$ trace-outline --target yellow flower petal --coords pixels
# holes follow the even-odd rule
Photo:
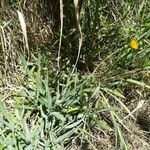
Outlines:
[[[130,43],[129,44],[130,48],[137,49],[138,47],[138,41],[135,39],[131,39]]]

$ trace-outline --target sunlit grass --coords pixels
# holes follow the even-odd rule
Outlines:
[[[61,1],[59,8],[59,2],[47,1],[38,6],[36,1],[28,3],[21,0],[10,3],[2,1],[0,11],[1,14],[0,19],[0,77],[0,149],[66,149],[107,149],[143,149],[148,150],[150,146],[147,141],[148,131],[142,131],[136,123],[137,117],[144,110],[149,109],[150,70],[150,42],[149,21],[150,17],[148,9],[150,5],[149,0],[142,0],[137,2],[127,1],[114,1],[106,0],[105,2],[100,0],[80,1],[77,8],[78,0],[74,0],[74,4],[69,1]],[[48,12],[52,11],[50,16],[46,14],[46,7]],[[144,112],[149,116],[149,110]],[[27,9],[26,5],[31,7]],[[56,6],[55,10],[52,6]]]

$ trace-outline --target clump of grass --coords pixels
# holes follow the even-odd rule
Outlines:
[[[72,139],[78,136],[79,130],[84,130],[84,128],[93,122],[91,119],[93,115],[97,115],[91,110],[96,110],[95,105],[101,105],[96,102],[97,98],[95,98],[97,92],[99,88],[90,83],[90,80],[86,78],[85,79],[79,75],[75,74],[70,78],[66,72],[62,72],[56,76],[51,76],[48,71],[48,68],[43,66],[40,56],[33,64],[26,61],[22,55],[21,57],[22,69],[23,73],[27,76],[27,80],[24,80],[23,86],[15,89],[9,96],[11,100],[10,110],[8,111],[6,106],[2,101],[1,103],[2,125],[2,131],[4,130],[5,126],[8,128],[9,132],[2,132],[1,139],[1,142],[3,146],[8,148],[13,147],[23,148],[24,147],[40,149],[47,148],[56,148],[60,143],[62,148],[68,143],[68,138]],[[105,128],[112,129],[105,124]],[[38,67],[35,72],[34,67]],[[29,65],[32,65],[32,68],[29,68]],[[100,111],[100,108],[97,108],[97,111]],[[6,103],[10,100],[6,99]],[[85,138],[84,132],[83,139]]]
[[[116,90],[106,88],[102,83],[98,82],[90,76],[82,76],[76,72],[71,76],[70,72],[62,71],[58,74],[57,72],[52,72],[50,67],[47,64],[45,60],[41,55],[32,62],[26,61],[23,55],[20,55],[19,63],[20,73],[22,72],[24,79],[20,79],[23,85],[14,87],[14,89],[8,89],[9,95],[7,98],[3,97],[4,101],[1,102],[1,142],[3,147],[7,148],[11,147],[12,148],[18,147],[19,148],[42,149],[47,148],[55,149],[58,147],[64,148],[70,146],[73,139],[81,139],[81,146],[85,141],[96,150],[96,145],[98,141],[99,135],[93,143],[89,142],[92,137],[92,126],[95,125],[102,135],[102,139],[107,137],[103,136],[107,133],[112,132],[112,136],[115,135],[116,139],[114,146],[127,149],[128,146],[123,137],[122,129],[128,132],[131,132],[124,122],[120,114],[123,111],[130,114],[130,110],[124,105],[122,101],[125,97],[120,92]],[[6,128],[6,132],[2,131]],[[134,116],[130,115],[135,119]],[[91,132],[89,135],[88,132]],[[6,104],[8,104],[8,108]],[[109,141],[108,136],[107,139]]]

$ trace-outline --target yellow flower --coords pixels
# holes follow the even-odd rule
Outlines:
[[[138,47],[138,43],[137,39],[131,39],[130,43],[129,44],[130,48],[137,49]]]

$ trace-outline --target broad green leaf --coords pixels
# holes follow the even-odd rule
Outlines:
[[[116,96],[121,97],[119,98],[124,98],[125,99],[124,95],[119,92],[118,90],[114,90],[106,88],[103,89],[106,91],[107,93],[107,91],[111,93]]]
[[[142,82],[135,80],[131,79],[127,79],[127,83],[128,82],[141,86],[144,87],[148,89],[150,89],[150,85],[148,85]]]
[[[53,143],[55,144],[59,144],[57,143],[64,141],[65,139],[70,137],[77,129],[76,128],[72,128],[74,129],[70,130],[62,135],[55,139],[54,139]]]
[[[59,112],[53,112],[50,114],[56,117],[56,118],[64,122],[66,120],[64,116]]]
[[[25,139],[27,143],[31,143],[32,139],[32,137],[27,124],[25,120],[23,122],[24,133],[25,135]]]
[[[79,125],[81,125],[81,123],[83,120],[83,118],[79,120],[78,121],[68,125],[69,126],[64,127],[67,129],[71,129],[78,126]]]
[[[38,100],[41,104],[46,106],[47,109],[48,106],[48,102],[46,98],[42,96],[41,95],[38,99]]]
[[[44,94],[45,92],[43,85],[43,81],[41,75],[40,70],[39,70],[36,75],[36,86],[38,94],[41,94],[39,93]]]

